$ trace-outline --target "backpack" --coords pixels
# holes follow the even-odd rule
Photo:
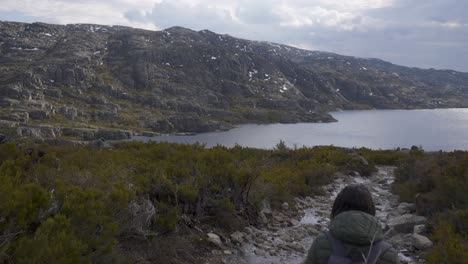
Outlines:
[[[332,245],[332,253],[329,258],[328,264],[355,264],[353,263],[360,264],[376,264],[381,255],[385,253],[389,249],[392,247],[390,244],[383,241],[375,242],[371,247],[370,253],[367,255],[369,256],[367,260],[363,257],[362,261],[354,262],[346,256],[350,253],[345,250],[343,243],[339,240],[333,237],[331,233],[327,231],[326,235],[328,239]],[[364,253],[366,258],[368,256]]]

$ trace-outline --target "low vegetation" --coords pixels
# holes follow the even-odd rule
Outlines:
[[[332,147],[289,149],[280,143],[275,150],[262,150],[239,147],[229,148],[222,147],[206,148],[202,145],[185,145],[165,143],[119,143],[110,148],[103,149],[87,147],[55,147],[46,145],[9,143],[0,146],[0,261],[16,263],[46,263],[52,259],[59,263],[110,263],[134,261],[143,251],[147,258],[158,263],[196,262],[193,257],[203,255],[203,246],[195,246],[203,243],[207,231],[214,230],[228,232],[239,229],[248,224],[257,224],[257,213],[263,200],[267,200],[275,207],[286,201],[293,202],[293,197],[311,195],[320,191],[320,186],[332,181],[336,171],[357,171],[363,174],[369,173],[372,169],[356,156],[354,151]],[[164,243],[172,240],[170,246]]]
[[[293,203],[293,198],[299,196],[312,196],[320,192],[320,187],[332,181],[336,172],[348,173],[356,171],[363,175],[370,175],[377,164],[393,165],[397,166],[394,190],[405,201],[417,203],[418,212],[431,218],[430,230],[436,245],[426,256],[429,263],[461,263],[468,258],[468,195],[466,191],[468,172],[468,152],[428,153],[415,147],[410,150],[377,151],[362,148],[354,150],[332,147],[288,149],[282,141],[273,151],[239,147],[227,148],[220,146],[208,148],[198,144],[192,145],[165,143],[117,143],[110,148],[76,147],[60,147],[31,143],[15,143],[0,144],[0,263],[46,263],[53,258],[58,263],[107,263],[132,262],[141,257],[157,263],[197,263],[209,247],[205,239],[206,233],[214,230],[226,235],[249,224],[257,225],[257,214],[264,200],[278,207],[285,201]]]

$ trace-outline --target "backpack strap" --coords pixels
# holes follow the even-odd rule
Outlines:
[[[392,245],[384,241],[380,241],[372,245],[371,246],[371,251],[369,255],[369,258],[366,263],[371,264],[376,264],[380,257],[382,255],[392,247]]]
[[[337,256],[342,257],[346,257],[347,255],[347,253],[342,242],[337,239],[328,231],[326,234],[327,237],[332,246],[332,251],[334,252],[331,254]]]

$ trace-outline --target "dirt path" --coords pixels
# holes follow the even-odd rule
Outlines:
[[[281,263],[298,264],[304,260],[308,249],[317,235],[326,230],[329,222],[329,216],[332,204],[338,192],[345,186],[358,183],[364,184],[371,190],[377,209],[377,217],[382,223],[384,230],[388,229],[387,225],[388,219],[399,215],[397,209],[399,205],[398,198],[389,191],[394,178],[393,173],[394,167],[381,166],[371,177],[345,176],[340,177],[332,184],[325,186],[325,195],[312,198],[298,199],[297,204],[300,214],[295,213],[285,204],[282,211],[271,211],[267,209],[263,212],[269,219],[265,229],[257,229],[252,227],[246,228],[244,232],[237,232],[231,236],[231,240],[239,244],[239,250],[232,250],[233,255],[220,256],[221,263],[232,264],[236,263],[253,264],[277,264]],[[391,233],[391,241],[399,251],[401,263],[425,263],[418,259],[408,243],[408,235]]]

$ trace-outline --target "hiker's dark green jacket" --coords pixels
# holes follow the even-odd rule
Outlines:
[[[383,239],[383,233],[378,221],[374,216],[358,211],[348,211],[338,214],[331,222],[329,228],[332,235],[344,243],[345,248],[350,250],[349,257],[354,261],[362,260],[362,255],[363,253],[366,257],[372,240],[376,242]],[[325,234],[320,234],[314,241],[310,249],[309,249],[305,264],[328,264],[328,259],[332,252],[332,246]],[[381,256],[376,264],[399,264],[399,259],[397,253],[393,248],[391,248]]]

